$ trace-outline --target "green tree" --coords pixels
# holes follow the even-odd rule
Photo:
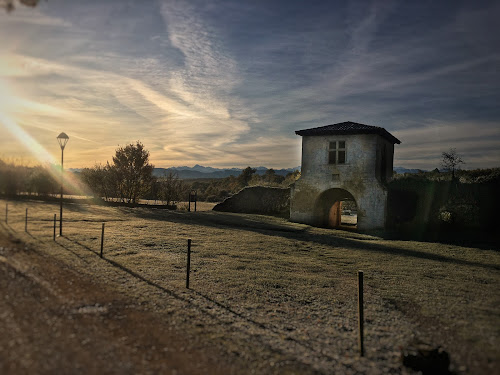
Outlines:
[[[136,144],[130,144],[124,147],[119,147],[116,151],[111,169],[118,187],[118,191],[120,195],[120,199],[129,203],[135,203],[141,197],[149,191],[153,178],[152,174],[154,166],[148,162],[150,154],[141,142],[137,140]]]

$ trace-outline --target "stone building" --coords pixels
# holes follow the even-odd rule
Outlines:
[[[393,166],[394,144],[401,142],[383,128],[351,122],[344,122],[336,124],[296,131],[296,134],[302,136],[302,152],[301,175],[291,190],[290,213],[290,220],[317,226],[336,227],[340,225],[340,209],[342,201],[355,201],[357,208],[357,227],[361,230],[377,229],[385,226],[387,200],[386,182],[392,177]]]

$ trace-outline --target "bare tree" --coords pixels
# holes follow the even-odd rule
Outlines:
[[[167,206],[179,202],[182,198],[182,194],[184,191],[184,185],[176,173],[169,172],[168,174],[163,176],[163,177],[159,182],[159,196],[161,200],[166,202]]]
[[[455,179],[455,170],[460,169],[460,165],[465,163],[462,159],[457,153],[455,148],[451,148],[448,152],[443,152],[442,155],[442,160],[441,165],[443,168],[452,172],[452,181],[456,180]]]
[[[81,178],[84,183],[90,188],[95,195],[101,198],[103,197],[106,201],[110,198],[116,197],[119,193],[117,191],[117,183],[114,177],[114,174],[111,167],[108,162],[106,165],[97,164],[91,168],[84,168],[81,173]]]

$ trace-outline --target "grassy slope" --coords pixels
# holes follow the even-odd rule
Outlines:
[[[106,222],[105,256],[114,264],[118,264],[175,294],[184,291],[186,239],[193,238],[192,287],[197,295],[189,296],[194,300],[212,301],[257,326],[261,324],[281,337],[332,358],[341,353],[355,354],[356,271],[362,269],[365,273],[365,290],[368,357],[380,355],[386,360],[395,361],[398,347],[410,339],[412,333],[425,340],[442,345],[449,351],[456,364],[463,365],[472,373],[482,373],[499,366],[500,308],[500,255],[498,251],[422,242],[384,240],[376,237],[347,232],[315,228],[269,217],[210,212],[189,212],[68,205],[65,212],[65,238],[57,240],[68,250],[62,257],[71,262],[78,257],[90,263],[88,250],[99,251],[101,222]],[[2,224],[2,229],[50,247],[51,243],[53,214],[58,212],[58,205],[30,202],[9,202],[9,228]],[[145,293],[141,296],[149,302],[158,300],[161,296],[129,283],[121,287],[130,294]],[[24,207],[30,208],[29,236],[24,233]],[[98,276],[121,284],[113,271]],[[208,330],[214,340],[225,341],[221,334]],[[319,370],[328,365],[317,363]],[[81,271],[92,273],[93,267]],[[0,201],[0,207],[5,207],[5,201]]]

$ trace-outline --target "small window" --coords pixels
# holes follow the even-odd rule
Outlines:
[[[329,142],[329,164],[345,164],[346,162],[346,148],[345,141],[332,141],[334,142]]]

